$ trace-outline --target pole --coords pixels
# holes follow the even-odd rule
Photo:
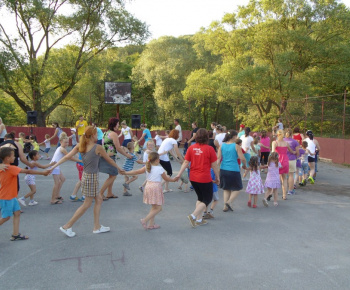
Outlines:
[[[117,111],[116,116],[119,120],[119,112],[120,106],[121,105],[117,104]]]
[[[344,101],[343,116],[343,124],[342,131],[343,139],[345,139],[345,123],[346,107],[346,93],[347,93],[345,89],[344,94]]]
[[[322,99],[322,107],[321,122],[321,137],[323,137],[323,126],[324,112],[324,99]]]

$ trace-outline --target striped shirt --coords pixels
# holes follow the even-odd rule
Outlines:
[[[125,164],[124,162],[123,169],[126,171],[131,171],[133,169],[134,163],[134,162],[138,160],[138,158],[134,153],[130,153],[129,151],[129,154],[133,157],[130,159],[126,159]]]

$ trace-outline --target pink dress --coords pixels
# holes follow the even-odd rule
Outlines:
[[[249,180],[246,188],[246,192],[250,194],[259,194],[264,193],[264,186],[262,180],[260,176],[260,172],[259,170],[257,171],[251,171]]]
[[[289,173],[289,159],[287,155],[288,147],[277,146],[275,149],[276,151],[279,155],[279,162],[281,163],[282,167],[283,168],[279,168],[279,174],[284,174]]]
[[[276,166],[275,162],[270,162],[270,164],[268,166],[268,171],[265,183],[265,187],[274,189],[275,188],[280,188],[281,186],[280,178],[279,173],[279,167]],[[280,162],[279,165],[280,167]]]

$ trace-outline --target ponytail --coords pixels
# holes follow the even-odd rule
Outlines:
[[[79,152],[81,153],[85,153],[86,151],[87,144],[89,139],[90,139],[95,135],[97,131],[96,127],[91,126],[87,126],[85,130],[85,131],[81,137],[79,141]]]
[[[146,163],[146,168],[147,172],[149,172],[150,174],[152,166],[151,163],[157,160],[158,158],[159,160],[159,154],[156,152],[151,152],[148,156],[148,161]]]

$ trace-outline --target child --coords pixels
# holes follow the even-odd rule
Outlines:
[[[279,162],[279,157],[277,152],[273,152],[269,155],[268,162],[268,171],[265,183],[265,187],[267,187],[267,190],[265,194],[265,198],[263,199],[263,203],[265,207],[268,207],[268,202],[272,196],[273,194],[274,198],[274,206],[278,206],[278,188],[282,187],[281,186],[281,183],[279,173],[279,167],[280,169],[281,165]]]
[[[79,180],[76,184],[72,194],[70,197],[70,200],[73,201],[80,201],[84,202],[85,201],[85,197],[83,194],[81,198],[79,198],[77,197],[77,193],[79,190],[81,186],[81,182],[83,171],[83,164],[84,163],[80,162],[76,162],[76,166],[78,171]],[[82,159],[81,153],[79,153],[79,160],[81,161]]]
[[[34,195],[36,192],[35,175],[30,174],[26,174],[25,179],[26,184],[30,187],[30,192],[24,196],[18,199],[18,200],[22,206],[26,206],[25,199],[29,197],[30,197],[30,201],[28,205],[33,206],[38,204],[38,202],[34,201]],[[30,168],[32,170],[36,170],[39,168],[45,169],[49,167],[54,165],[54,163],[51,163],[46,165],[42,165],[36,161],[40,160],[40,155],[38,151],[34,150],[33,150],[31,151],[30,151],[27,157],[28,161],[30,159],[32,160],[30,162],[32,166]]]
[[[156,134],[154,140],[155,138],[156,144],[155,143],[156,147],[156,151],[158,151],[159,148],[162,143],[162,141],[163,141],[161,136],[159,135],[159,131],[157,130],[156,129],[155,134]]]
[[[190,191],[188,189],[189,181],[188,168],[186,168],[184,172],[182,174],[180,178],[181,182],[179,187],[177,188],[181,190],[182,190],[182,186],[184,183],[184,191],[182,191],[186,193]]]
[[[141,152],[139,142],[137,136],[134,135],[132,139],[133,139],[134,145],[134,154],[141,154]]]
[[[75,147],[72,151],[62,158],[58,163],[54,165],[51,171],[53,171],[61,164],[70,159],[71,160],[75,159],[80,162],[80,160],[73,157],[80,151],[83,160],[84,168],[81,184],[82,184],[82,192],[85,196],[85,202],[77,209],[72,217],[65,225],[60,227],[60,231],[69,237],[73,237],[77,234],[72,231],[72,227],[77,220],[82,216],[91,205],[94,199],[95,200],[94,211],[94,222],[93,233],[97,234],[109,232],[111,228],[103,226],[99,222],[103,192],[99,192],[99,180],[98,176],[99,170],[98,164],[99,164],[100,157],[104,158],[110,165],[118,169],[121,174],[124,172],[108,155],[107,153],[101,145],[96,144],[97,140],[97,131],[95,127],[87,126],[83,135],[81,135],[79,145]],[[64,142],[68,143],[68,138]]]
[[[126,175],[135,175],[139,174],[146,173],[147,183],[144,190],[143,203],[152,205],[151,209],[148,215],[140,221],[144,229],[149,229],[151,230],[160,228],[160,226],[154,223],[154,219],[157,214],[162,210],[162,206],[164,203],[164,196],[162,187],[161,183],[163,179],[169,182],[175,182],[177,179],[168,177],[163,167],[159,165],[160,161],[159,158],[159,154],[156,152],[151,152],[148,156],[148,160],[146,164],[143,168],[136,170],[125,172]]]
[[[214,218],[213,211],[217,204],[219,199],[218,191],[218,187],[216,183],[215,182],[215,174],[213,169],[211,167],[211,175],[213,183],[213,201],[210,208],[210,211],[208,211],[208,205],[206,209],[206,210],[203,215],[203,219],[210,219]]]
[[[35,135],[31,135],[29,138],[29,139],[33,146],[33,150],[36,150],[38,152],[40,151],[40,147],[36,140],[36,136]],[[40,156],[39,157],[40,159]]]
[[[55,165],[53,170],[51,174],[52,174],[54,181],[54,185],[52,191],[51,205],[59,204],[62,204],[63,199],[60,195],[60,190],[62,186],[65,181],[65,178],[62,172],[59,167]],[[59,162],[64,156],[68,154],[67,150],[66,149],[69,143],[69,140],[67,136],[63,131],[60,136],[59,141],[61,145],[56,150],[52,159],[52,162]],[[81,161],[78,159],[74,157],[70,159],[77,162]]]
[[[131,159],[127,158],[124,163],[123,168],[126,172],[131,171],[133,168],[135,160],[138,164],[145,164],[140,160],[139,160],[137,156],[133,153],[131,152],[134,152],[134,144],[131,142],[129,142],[126,148],[128,153],[133,157]],[[132,176],[132,178],[130,180],[128,176],[124,176],[125,180],[125,182],[123,185],[124,189],[123,190],[123,196],[131,196],[133,195],[126,190],[130,190],[129,184],[136,180],[139,177],[135,176]]]
[[[259,165],[260,163],[260,154],[261,156],[260,152],[261,148],[259,144],[260,141],[258,136],[254,137],[254,142],[253,140],[254,147],[256,152],[254,152],[251,148],[250,154],[251,152],[251,156],[258,156],[259,158]]]
[[[46,160],[49,160],[50,158],[48,154],[49,150],[50,152],[51,147],[50,140],[50,136],[49,134],[45,134],[45,141],[42,142],[38,144],[39,146],[45,144],[45,148],[44,152],[46,156]]]
[[[18,141],[22,146],[24,149],[24,144],[28,142],[29,142],[29,140],[25,138],[25,133],[21,132],[19,134],[19,138],[16,138],[15,141]]]
[[[19,173],[35,174],[39,175],[43,175],[47,176],[49,174],[49,170],[41,172],[34,170],[23,169],[9,164],[14,163],[15,159],[15,154],[14,149],[9,147],[5,147],[0,150],[0,158],[7,167],[4,171],[0,171],[0,202],[1,214],[0,225],[4,224],[7,221],[13,216],[13,231],[11,241],[21,240],[25,240],[29,238],[28,236],[22,235],[19,232],[20,214],[21,209],[18,201],[16,197],[18,193],[17,188],[17,177]]]
[[[299,173],[299,185],[301,186],[305,186],[306,184],[307,177],[309,172],[308,157],[310,153],[310,155],[314,155],[316,154],[312,154],[307,148],[308,147],[308,143],[307,141],[303,141],[302,144],[302,148],[300,154],[301,167]],[[300,181],[301,177],[303,179]]]
[[[264,186],[262,180],[260,176],[259,160],[259,156],[252,156],[249,162],[249,170],[251,171],[249,180],[246,188],[246,192],[249,193],[248,206],[249,207],[257,208],[257,205],[258,195],[264,193]],[[252,197],[254,196],[253,207],[252,204]]]
[[[71,128],[71,136],[69,136],[69,139],[72,139],[72,149],[77,145],[76,130],[75,128]]]
[[[187,152],[188,148],[188,138],[185,138],[183,150],[183,155],[185,156]]]

